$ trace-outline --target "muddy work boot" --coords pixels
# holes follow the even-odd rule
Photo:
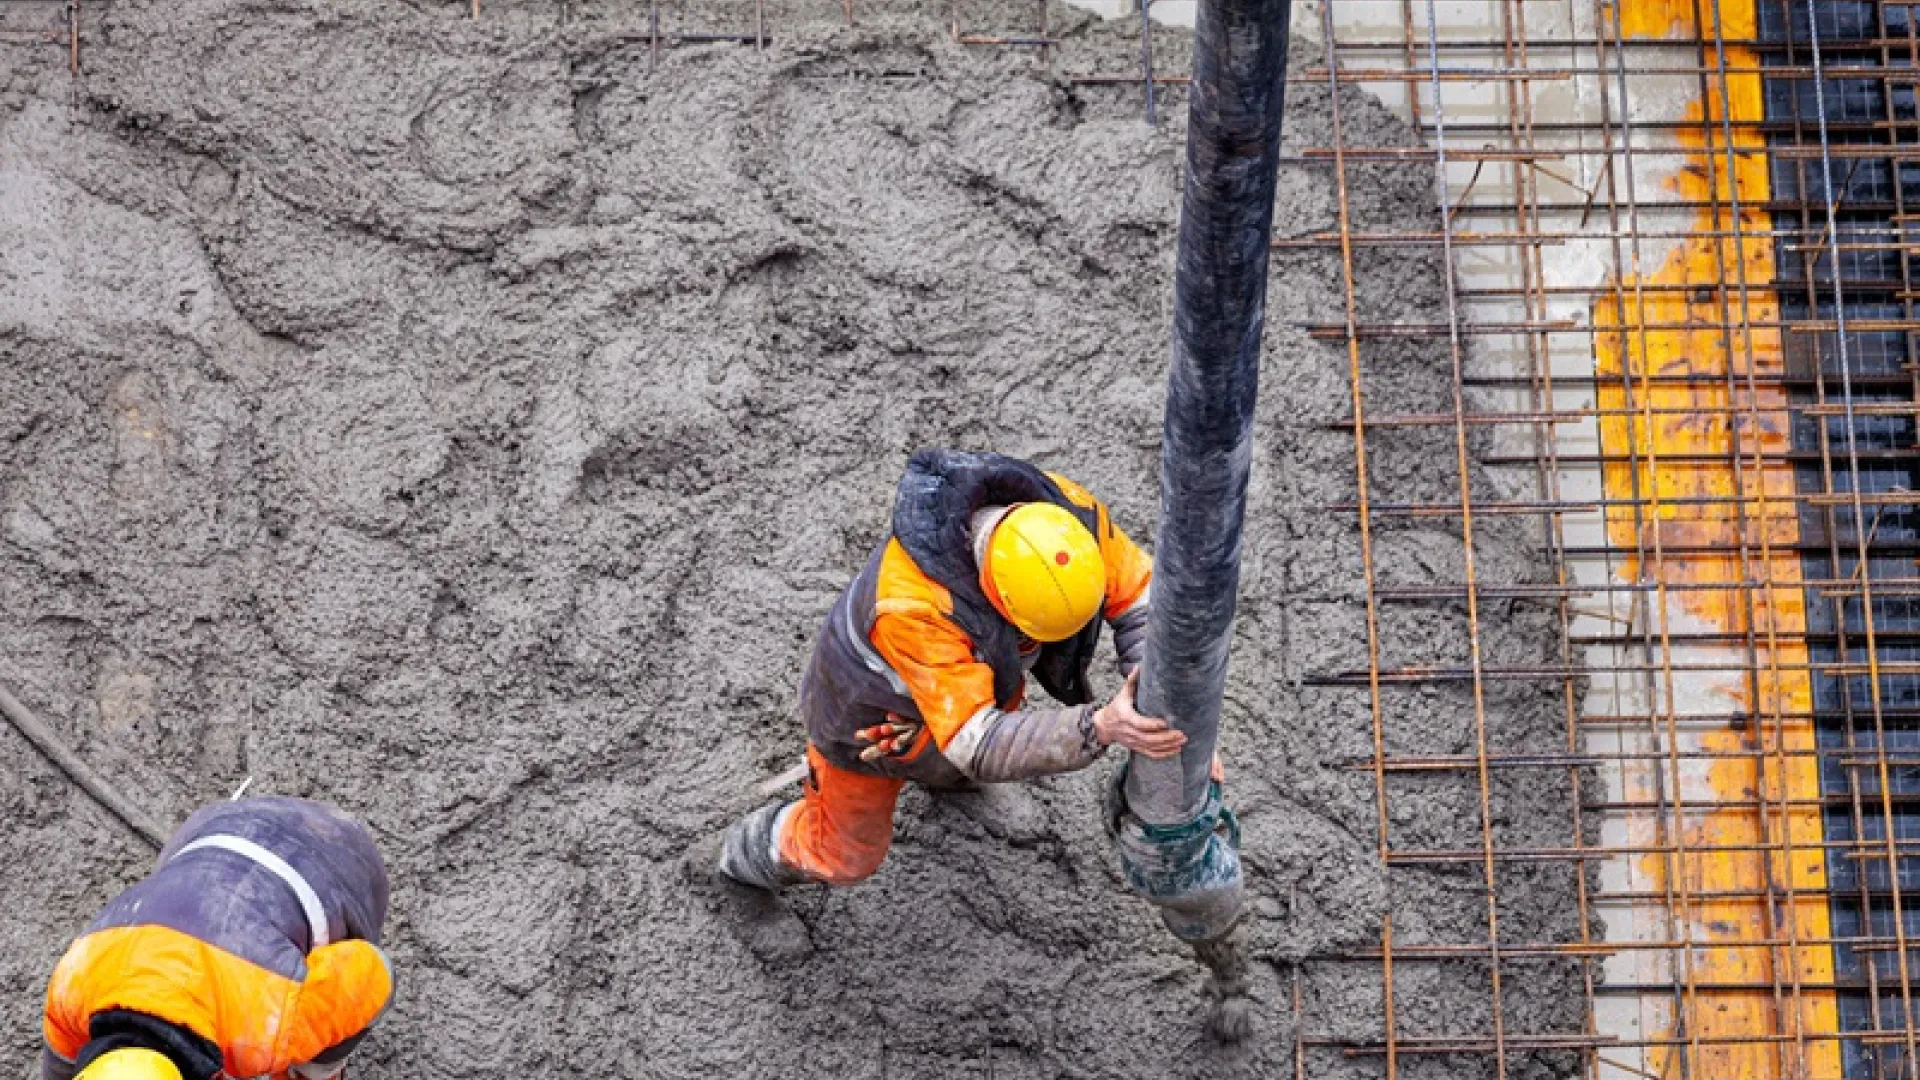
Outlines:
[[[721,842],[714,880],[720,887],[734,935],[763,963],[780,964],[800,962],[814,951],[808,927],[786,906],[778,890],[807,881],[803,874],[785,865],[779,858],[775,841],[777,818],[784,806],[776,804],[752,813],[730,827]]]
[[[779,856],[777,844],[777,823],[785,804],[773,804],[753,812],[731,825],[723,838],[717,866],[718,874],[732,882],[771,891],[806,882],[805,875],[784,863]]]

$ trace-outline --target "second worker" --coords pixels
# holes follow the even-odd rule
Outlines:
[[[935,787],[1022,780],[1086,768],[1114,743],[1156,759],[1178,753],[1186,736],[1133,708],[1134,673],[1144,656],[1152,561],[1112,523],[1106,507],[1076,483],[1013,458],[993,453],[929,450],[913,455],[897,491],[891,532],[833,606],[819,632],[798,696],[807,738],[808,775],[801,800],[761,808],[732,825],[724,840],[718,869],[736,882],[768,889],[806,882],[846,885],[869,877],[880,867],[890,846],[894,805],[908,780]],[[1095,708],[1088,675],[1103,620],[1113,628],[1119,668],[1129,681],[1107,705]],[[1029,671],[1064,708],[1026,708],[1025,690]]]

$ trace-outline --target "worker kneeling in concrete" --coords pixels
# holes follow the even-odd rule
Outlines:
[[[1107,509],[1077,484],[1013,458],[987,453],[923,451],[914,455],[898,488],[891,533],[827,614],[799,691],[809,773],[801,800],[762,808],[732,826],[725,837],[718,869],[737,882],[769,889],[805,882],[845,885],[873,875],[889,850],[895,801],[908,780],[935,787],[1022,780],[1085,768],[1114,743],[1154,758],[1177,754],[1186,736],[1134,709],[1133,674],[1144,654],[1152,561],[1111,523]],[[1104,618],[1112,627],[1125,687],[1106,706],[1094,708],[1087,675]],[[1028,671],[1064,708],[1023,708]]]
[[[256,798],[210,805],[190,817],[161,852],[155,872],[111,901],[61,959],[50,979],[44,1017],[43,1080],[198,1080],[232,1076],[323,1080],[341,1075],[350,1054],[392,998],[395,980],[378,944],[388,899],[387,871],[366,827],[324,804],[285,798]]]

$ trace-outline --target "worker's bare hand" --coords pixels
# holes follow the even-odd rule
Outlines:
[[[861,751],[860,760],[868,762],[875,761],[885,756],[904,757],[915,744],[923,727],[922,723],[890,712],[887,723],[874,725],[860,730],[855,734],[859,740],[870,744]]]
[[[1186,736],[1163,719],[1143,716],[1135,709],[1135,695],[1138,678],[1137,672],[1131,676],[1113,700],[1096,712],[1094,719],[1095,738],[1103,745],[1120,745],[1131,751],[1156,759],[1171,757],[1179,752],[1186,742]]]

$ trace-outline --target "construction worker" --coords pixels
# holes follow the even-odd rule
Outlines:
[[[820,631],[799,691],[809,769],[802,800],[764,807],[732,825],[722,842],[718,870],[733,881],[770,890],[801,882],[854,883],[875,873],[889,849],[895,801],[908,780],[936,787],[1020,780],[1085,768],[1114,743],[1153,758],[1176,754],[1186,739],[1163,720],[1140,716],[1133,706],[1134,673],[1144,656],[1152,561],[1112,523],[1105,507],[1075,483],[1008,456],[932,449],[914,454],[898,489],[890,535],[833,605]],[[1087,676],[1103,619],[1112,627],[1125,687],[1104,707],[1094,708]],[[1064,708],[1024,708],[1025,681],[1029,670]]]
[[[378,943],[389,897],[386,871],[367,828],[325,804],[287,798],[254,798],[203,807],[177,831],[161,853],[155,872],[111,901],[58,963],[50,980],[44,1014],[42,1080],[206,1080],[220,1076],[322,1080],[342,1075],[349,1055],[393,997],[394,978]]]

